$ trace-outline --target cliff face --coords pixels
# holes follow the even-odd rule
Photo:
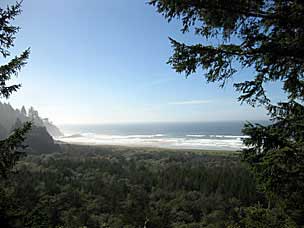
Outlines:
[[[1,128],[0,126],[1,134],[2,134],[6,135],[10,133],[18,118],[21,122],[24,122],[29,118],[23,114],[17,108],[16,110],[12,108],[13,107],[9,104],[3,103],[0,102],[0,122]]]
[[[63,136],[63,134],[57,126],[56,126],[46,118],[47,119],[43,119],[43,123],[50,135],[55,138],[58,137]]]
[[[44,120],[40,118],[37,111],[32,108],[27,112],[23,106],[21,111],[17,109],[13,109],[10,104],[4,104],[0,102],[0,139],[6,138],[13,130],[22,126],[25,121],[31,121],[33,124],[31,131],[28,134],[26,139],[25,144],[29,146],[27,150],[32,153],[44,153],[59,152],[60,148],[54,141],[52,137],[57,137],[62,135],[59,129],[49,121]]]

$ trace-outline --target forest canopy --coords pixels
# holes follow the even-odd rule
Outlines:
[[[297,0],[264,1],[224,0],[150,0],[150,4],[156,7],[157,11],[169,21],[177,19],[182,22],[181,33],[193,32],[205,40],[217,39],[219,45],[211,45],[202,43],[194,44],[186,44],[170,38],[173,49],[173,53],[168,62],[176,72],[183,73],[187,76],[202,71],[208,82],[219,82],[222,87],[239,71],[244,68],[254,70],[249,80],[245,80],[234,84],[235,89],[240,93],[239,99],[241,103],[245,102],[253,106],[264,106],[268,111],[273,124],[266,126],[258,124],[246,123],[243,133],[251,137],[244,140],[246,146],[241,157],[249,166],[255,176],[260,190],[266,194],[269,204],[268,208],[282,210],[299,226],[304,225],[304,178],[304,108],[303,104],[304,94],[304,2]],[[265,85],[270,82],[279,82],[283,84],[282,91],[287,95],[287,99],[276,104],[271,99],[271,94],[267,94]],[[269,223],[264,218],[269,216],[268,211],[261,211],[260,217],[266,227]],[[247,226],[252,225],[252,221],[248,221]]]

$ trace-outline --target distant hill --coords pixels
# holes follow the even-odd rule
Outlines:
[[[25,143],[29,146],[27,150],[32,153],[44,153],[59,152],[60,148],[54,141],[53,137],[57,137],[63,135],[59,129],[47,119],[43,119],[39,116],[38,112],[32,106],[27,112],[24,105],[21,110],[15,109],[9,104],[0,102],[0,139],[6,138],[13,130],[22,126],[25,121],[31,121],[33,124],[31,131],[28,134]]]

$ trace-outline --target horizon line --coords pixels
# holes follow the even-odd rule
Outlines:
[[[270,122],[270,120],[268,119],[253,119],[249,120],[204,120],[186,121],[125,121],[109,122],[105,122],[87,123],[54,123],[59,126],[68,125],[101,125],[128,124],[168,124],[189,123],[205,123],[224,122],[252,122],[257,121]]]

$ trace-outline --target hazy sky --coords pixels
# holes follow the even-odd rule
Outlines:
[[[179,30],[181,25],[177,22],[169,23],[150,6],[146,4],[147,0],[117,1],[101,0],[24,0],[22,13],[15,22],[23,28],[17,35],[16,44],[12,54],[16,54],[30,46],[32,52],[28,64],[22,71],[17,81],[22,83],[23,87],[8,100],[16,108],[22,105],[33,106],[37,109],[42,117],[48,117],[57,124],[68,123],[140,122],[161,121],[200,121],[265,119],[265,112],[261,109],[254,109],[246,105],[240,106],[236,99],[238,95],[233,89],[231,85],[234,81],[242,80],[250,77],[250,73],[242,70],[233,81],[222,90],[217,84],[207,84],[201,74],[195,75],[186,79],[184,75],[177,74],[166,63],[172,52],[168,38],[170,36],[178,40],[193,43],[201,39],[190,35],[182,35]],[[278,86],[271,86],[270,90],[274,97],[279,96]],[[10,2],[15,1],[2,1],[1,5]]]

